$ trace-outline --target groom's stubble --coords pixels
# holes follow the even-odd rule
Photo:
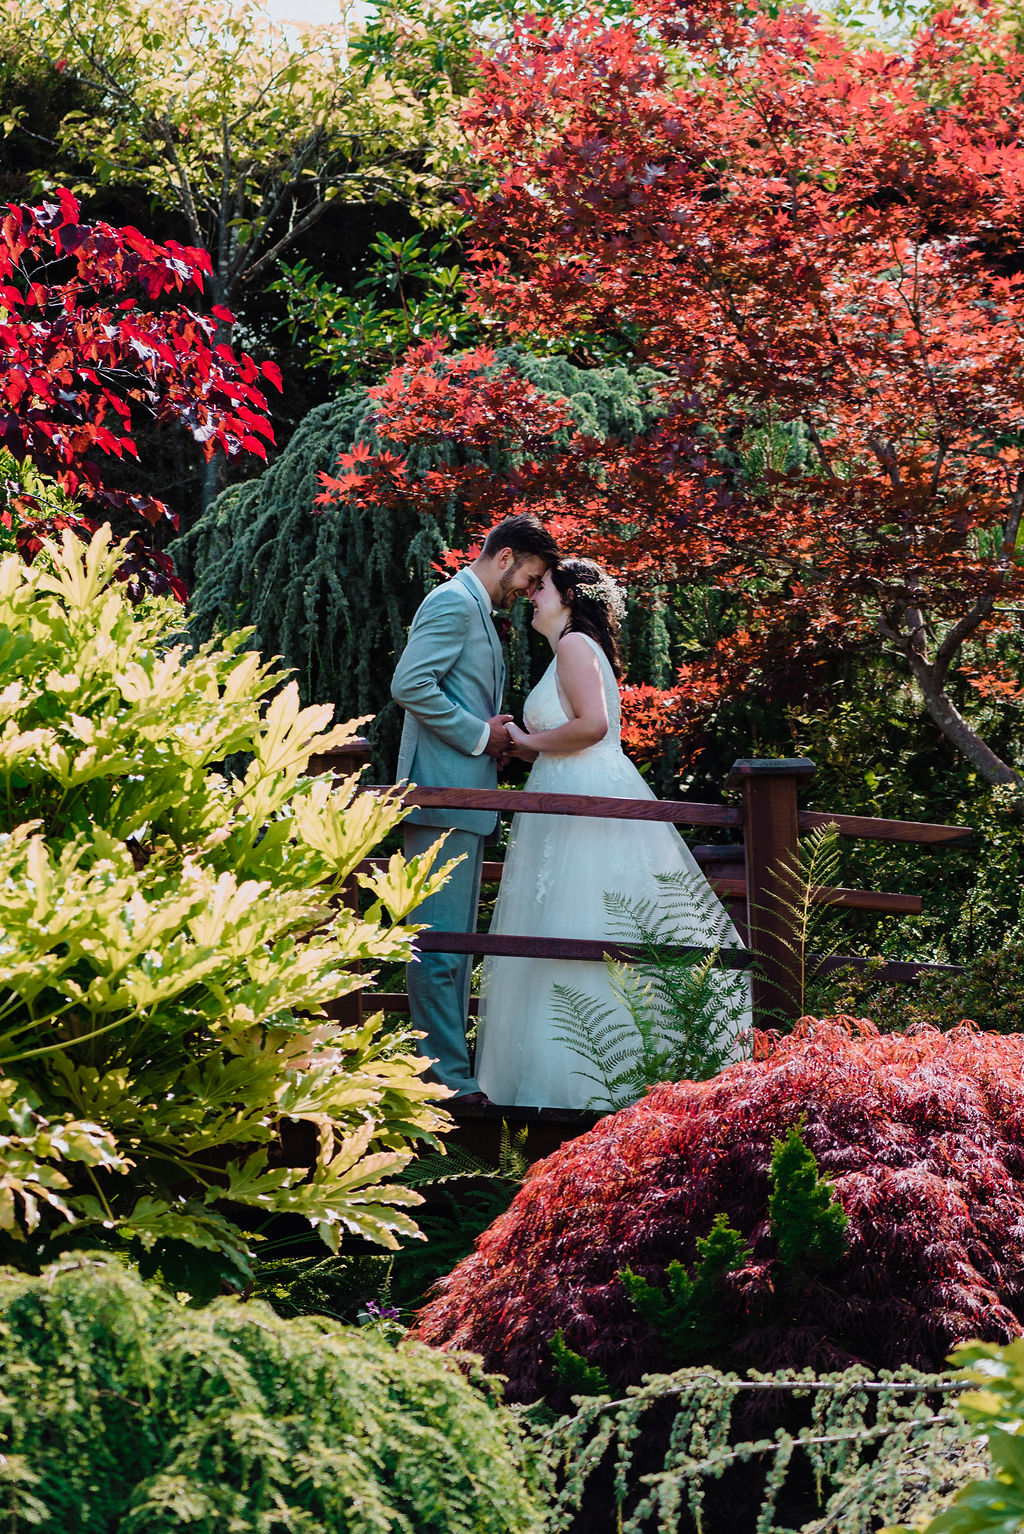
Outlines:
[[[547,562],[534,555],[523,555],[501,574],[499,585],[499,600],[495,605],[502,610],[508,610],[518,596],[529,598],[541,581],[548,568]]]

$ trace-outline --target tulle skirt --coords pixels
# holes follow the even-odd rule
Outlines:
[[[523,813],[514,818],[490,933],[585,939],[628,939],[621,914],[610,913],[606,899],[634,904],[646,902],[651,912],[666,909],[666,895],[658,875],[683,876],[670,901],[675,917],[671,941],[703,947],[740,946],[738,935],[676,829],[668,823]],[[487,957],[483,965],[475,1074],[483,1091],[497,1104],[568,1108],[605,1107],[593,1060],[559,1037],[557,985],[581,993],[625,1023],[629,1017],[603,962]],[[639,799],[656,797],[621,749],[603,744],[571,755],[541,754],[524,786],[530,791]],[[740,1058],[750,1017],[747,980],[723,972],[716,976],[734,1002],[739,990],[748,1014],[733,1023],[732,1058]]]

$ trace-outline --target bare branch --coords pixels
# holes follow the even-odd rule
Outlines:
[[[1024,471],[1018,475],[1014,493],[1008,508],[1008,516],[999,553],[1000,563],[1006,565],[1014,555],[1024,509]]]
[[[801,418],[810,438],[827,473],[833,478],[837,477],[824,445],[812,420],[805,416]]]
[[[1021,787],[1023,781],[1020,774],[998,756],[980,737],[959,712],[946,692],[934,666],[928,664],[924,657],[910,650],[908,657],[911,670],[929,714],[940,730],[975,767],[988,783]]]
[[[203,232],[196,207],[188,171],[180,154],[174,136],[174,128],[168,117],[163,117],[158,124],[163,134],[169,155],[177,173],[183,209],[196,245],[204,245]]]
[[[944,685],[949,668],[957,652],[963,644],[992,613],[995,600],[991,594],[986,594],[977,601],[972,609],[954,624],[940,644],[935,654],[933,668],[938,684]]]
[[[930,488],[930,496],[934,500],[938,493],[941,479],[941,475],[948,449],[948,445],[945,439],[940,439],[938,445],[932,472]]]
[[[902,480],[896,456],[890,444],[884,443],[874,432],[867,437],[867,443],[887,474],[894,488],[898,489],[902,488]]]

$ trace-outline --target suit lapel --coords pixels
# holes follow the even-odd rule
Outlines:
[[[490,646],[496,706],[500,706],[504,685],[504,666],[501,646],[491,614],[491,603],[477,581],[466,577],[466,572],[460,570],[453,579],[460,581],[476,602],[484,620],[484,625]]]

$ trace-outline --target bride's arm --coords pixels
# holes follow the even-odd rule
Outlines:
[[[582,634],[567,633],[559,640],[556,652],[558,682],[570,715],[568,723],[549,730],[529,733],[510,723],[507,727],[515,744],[539,752],[568,753],[595,744],[606,736],[609,724],[604,687],[597,655]]]

